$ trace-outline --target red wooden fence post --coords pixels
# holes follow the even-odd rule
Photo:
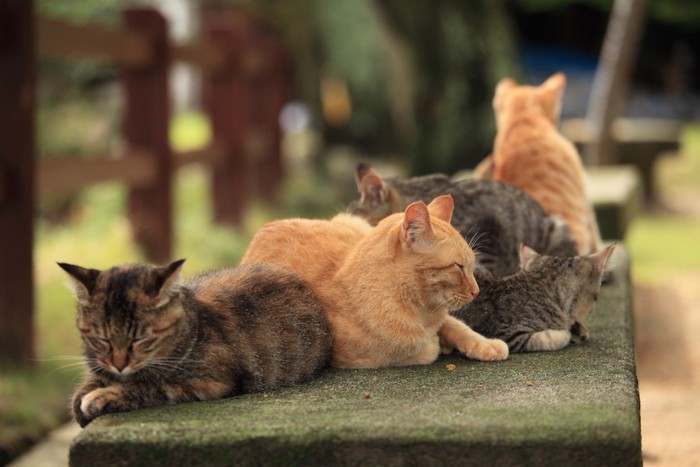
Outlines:
[[[129,148],[143,150],[151,154],[156,159],[157,171],[156,178],[150,186],[131,189],[129,195],[129,214],[135,238],[151,261],[162,263],[170,259],[172,248],[172,183],[173,165],[168,137],[170,110],[168,86],[168,48],[167,25],[163,16],[155,10],[148,8],[128,8],[123,11],[124,24],[126,28],[141,33],[151,41],[153,47],[152,62],[145,67],[137,69],[126,69],[122,72],[125,95],[125,134]]]
[[[220,222],[238,224],[248,201],[256,194],[268,200],[273,200],[282,177],[282,164],[280,151],[281,133],[279,122],[279,112],[289,96],[289,74],[282,48],[278,40],[269,29],[241,10],[218,10],[205,10],[202,15],[203,30],[213,44],[226,51],[229,57],[229,66],[206,77],[203,87],[205,107],[210,116],[215,141],[228,149],[225,159],[213,174],[213,186],[215,219]]]
[[[0,195],[0,309],[0,360],[26,365],[34,355],[33,322],[33,266],[32,262],[34,201],[34,129],[33,118],[35,67],[33,1],[24,0],[4,1],[0,2],[0,175],[3,189]]]
[[[212,172],[212,186],[214,217],[217,222],[235,225],[239,224],[244,210],[250,198],[252,177],[249,163],[243,156],[242,152],[250,94],[245,81],[238,68],[236,63],[241,54],[245,31],[245,24],[227,14],[222,14],[217,10],[203,10],[202,15],[202,31],[210,43],[226,52],[227,66],[203,77],[202,87],[204,107],[210,118],[214,142],[225,149],[225,155]]]
[[[259,168],[261,187],[261,195],[268,200],[272,200],[277,196],[279,187],[284,177],[281,149],[282,133],[279,118],[282,108],[291,99],[291,74],[283,46],[278,37],[271,31],[265,31],[263,40],[265,56],[268,64],[265,70],[264,88],[260,94],[261,120],[260,125],[265,129],[265,133],[269,138],[264,155],[259,160]]]

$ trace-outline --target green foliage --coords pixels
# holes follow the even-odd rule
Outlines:
[[[36,118],[37,132],[37,147],[40,157],[59,157],[90,156],[107,154],[117,143],[119,139],[118,133],[121,113],[113,99],[74,88],[61,87],[61,100],[56,100],[51,96],[43,95],[38,106]],[[55,123],[61,121],[60,125]]]
[[[38,0],[36,3],[36,9],[39,14],[51,17],[60,18],[76,22],[82,22],[95,21],[107,24],[116,24],[120,18],[120,12],[123,7],[127,5],[134,5],[139,3],[148,4],[144,1],[138,2],[131,0],[63,0],[59,1],[51,0]]]
[[[177,115],[171,122],[169,138],[174,151],[183,151],[192,150],[203,147],[212,140],[211,129],[207,120],[202,114],[193,112],[185,112]]]
[[[679,25],[689,30],[697,30],[700,26],[700,3],[695,0],[648,0],[648,13],[651,19],[661,22],[675,24]],[[610,11],[613,4],[613,0],[510,0],[511,3],[530,12],[541,12],[564,8],[573,4],[585,5],[608,12]]]
[[[347,83],[353,102],[353,113],[347,129],[357,140],[377,139],[387,127],[386,115],[388,86],[386,75],[385,57],[382,49],[380,26],[368,0],[349,1],[343,0],[315,0],[313,5],[326,61],[323,65],[326,72],[341,76]]]
[[[671,281],[678,275],[690,270],[700,272],[700,249],[693,247],[700,244],[700,218],[674,217],[645,216],[635,221],[626,241],[633,260],[633,279],[644,282]]]
[[[508,13],[502,1],[418,0],[410,2],[399,0],[386,0],[384,3],[391,18],[407,39],[415,53],[418,84],[415,99],[417,130],[411,145],[411,171],[415,174],[439,171],[449,173],[474,166],[489,153],[495,132],[495,124],[491,107],[494,86],[501,77],[518,75],[515,63],[515,45]]]
[[[692,203],[680,209],[694,209],[695,215],[679,215],[672,210],[655,215],[649,214],[635,221],[626,241],[633,260],[633,273],[636,280],[651,282],[672,280],[679,275],[689,271],[700,271],[700,250],[694,246],[700,244],[700,211]],[[661,160],[656,174],[659,185],[664,193],[683,199],[698,200],[700,196],[698,189],[700,178],[700,124],[696,123],[685,127],[681,137],[682,152],[678,155]]]

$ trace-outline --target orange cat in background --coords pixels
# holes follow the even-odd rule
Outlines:
[[[323,303],[333,334],[333,365],[342,368],[369,368],[433,363],[441,351],[447,352],[456,349],[468,357],[480,360],[502,360],[508,357],[508,348],[504,341],[485,338],[448,314],[470,302],[478,293],[479,289],[473,275],[475,259],[472,251],[460,234],[449,223],[454,205],[451,196],[442,196],[435,199],[427,206],[422,202],[411,203],[404,211],[385,218],[373,228],[361,218],[343,213],[330,220],[287,219],[269,223],[255,235],[241,263],[274,263],[295,270],[306,280]]]
[[[584,255],[597,251],[601,245],[600,235],[594,211],[586,195],[584,168],[575,146],[557,131],[563,90],[567,81],[562,73],[555,73],[538,87],[519,85],[510,78],[504,78],[497,85],[493,102],[497,125],[497,132],[492,155],[480,163],[475,172],[476,178],[487,178],[512,184],[526,192],[539,202],[546,213],[560,216],[565,220],[577,244],[579,254]]]

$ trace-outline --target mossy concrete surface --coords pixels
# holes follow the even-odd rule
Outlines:
[[[481,363],[454,356],[442,358],[433,365],[375,370],[331,370],[311,383],[264,394],[254,394],[224,400],[168,406],[100,417],[88,426],[74,441],[69,456],[73,466],[242,465],[641,465],[639,405],[632,334],[631,298],[628,257],[622,248],[617,249],[612,283],[602,288],[598,305],[588,322],[592,337],[587,343],[555,352],[514,354],[505,362]]]

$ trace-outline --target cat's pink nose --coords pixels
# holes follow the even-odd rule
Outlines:
[[[477,297],[480,292],[480,289],[477,287],[475,287],[471,289],[471,293],[472,297],[473,298]]]
[[[119,350],[115,349],[112,353],[111,363],[120,373],[127,366],[129,361],[128,354],[127,350]]]

